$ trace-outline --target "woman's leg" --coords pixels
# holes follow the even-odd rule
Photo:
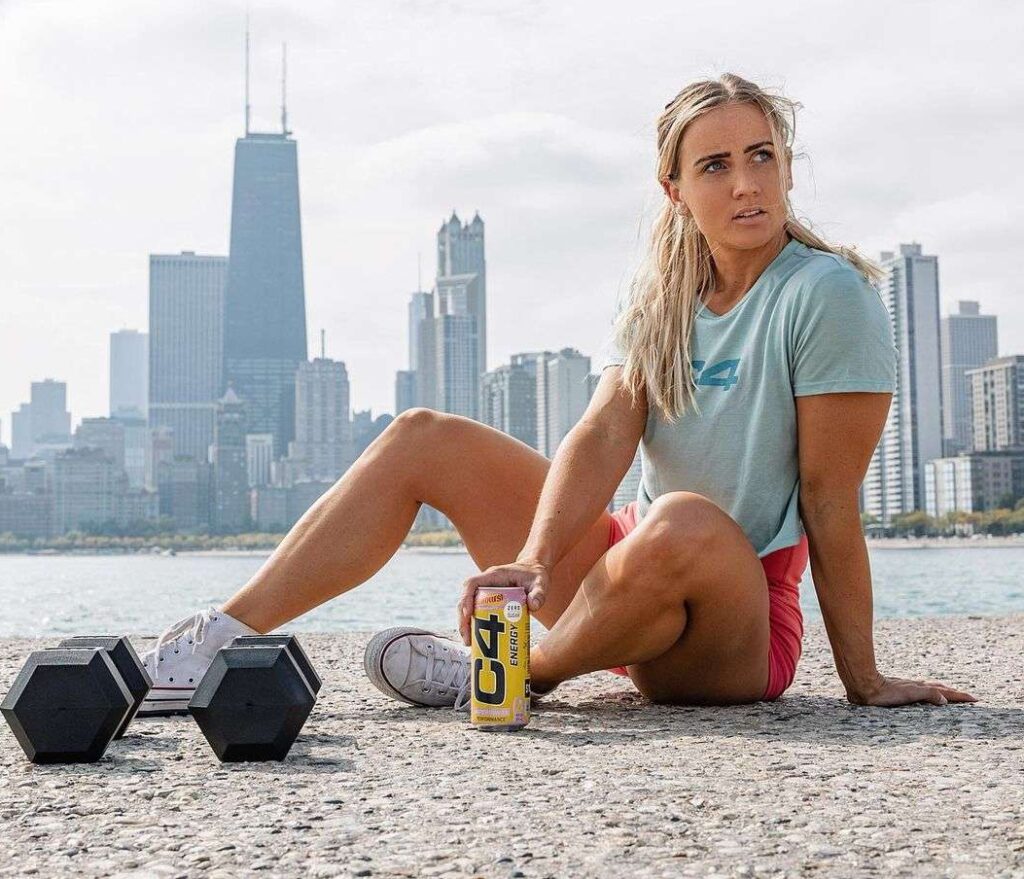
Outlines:
[[[763,697],[768,679],[769,612],[768,588],[761,562],[738,524],[708,499],[690,492],[669,492],[656,499],[638,526],[610,549],[586,575],[571,604],[531,654],[531,678],[542,690],[575,676],[624,664],[637,688],[652,700],[686,704],[722,704],[755,701]]]
[[[260,632],[268,632],[372,577],[396,552],[411,527],[421,503],[426,502],[450,517],[479,569],[514,561],[526,541],[550,460],[516,439],[471,419],[417,407],[400,414],[347,471],[298,521],[260,570],[222,608],[228,614]],[[606,550],[611,516],[604,510],[594,525],[553,571],[546,606],[534,615],[546,626],[552,626],[573,597],[583,577]]]

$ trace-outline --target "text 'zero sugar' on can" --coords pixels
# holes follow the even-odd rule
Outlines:
[[[481,587],[476,590],[472,626],[471,649],[471,722],[477,729],[499,731],[520,729],[528,724],[530,716],[529,643],[530,639],[529,612],[523,587]]]

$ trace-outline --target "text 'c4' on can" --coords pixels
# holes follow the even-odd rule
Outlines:
[[[529,611],[523,587],[481,587],[476,590],[472,625],[471,648],[471,722],[477,729],[499,731],[520,729],[528,724],[530,716],[529,644],[530,638]]]

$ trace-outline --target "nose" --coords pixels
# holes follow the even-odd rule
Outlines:
[[[759,195],[762,191],[754,169],[744,166],[738,168],[734,177],[734,198],[741,199]]]

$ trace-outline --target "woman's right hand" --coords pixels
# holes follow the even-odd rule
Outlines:
[[[459,629],[464,645],[469,646],[471,642],[471,621],[474,610],[476,589],[480,587],[500,587],[519,586],[526,590],[528,610],[532,613],[544,605],[549,579],[549,572],[545,565],[525,560],[508,564],[493,566],[465,580],[457,609],[459,621]]]

